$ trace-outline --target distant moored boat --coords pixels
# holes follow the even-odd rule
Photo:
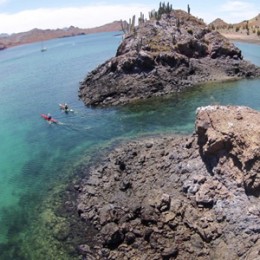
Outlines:
[[[43,41],[41,44],[41,52],[43,52],[47,51],[47,48],[43,46]]]

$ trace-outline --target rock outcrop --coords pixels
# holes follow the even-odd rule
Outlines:
[[[88,259],[232,259],[259,259],[260,251],[260,198],[260,151],[259,147],[260,135],[260,113],[245,107],[232,107],[210,106],[197,109],[196,132],[191,136],[175,136],[153,137],[130,142],[117,148],[106,157],[102,163],[89,169],[88,176],[77,189],[79,193],[78,204],[78,212],[82,222],[91,222],[98,232],[92,245],[79,245],[80,252]]]
[[[148,98],[152,96],[158,96],[178,91],[201,83],[239,78],[250,78],[260,76],[260,69],[244,60],[239,49],[235,47],[232,43],[217,32],[210,30],[205,23],[183,11],[176,10],[167,15],[163,15],[160,21],[152,20],[147,21],[143,24],[139,25],[133,33],[126,35],[117,51],[116,56],[107,61],[88,74],[84,81],[80,85],[79,96],[86,105],[101,106],[124,104],[137,99]]]

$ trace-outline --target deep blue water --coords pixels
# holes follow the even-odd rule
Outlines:
[[[244,80],[235,82],[214,84],[193,89],[180,94],[162,98],[157,98],[121,107],[102,109],[96,109],[86,108],[78,98],[79,81],[83,80],[87,73],[110,57],[114,56],[121,39],[116,33],[101,33],[82,36],[52,40],[45,42],[47,52],[41,52],[41,43],[31,44],[8,49],[0,52],[0,134],[1,142],[0,147],[0,259],[14,259],[14,248],[24,247],[20,254],[20,259],[34,259],[33,255],[28,256],[28,252],[36,250],[35,244],[17,245],[15,241],[26,241],[25,237],[28,233],[28,218],[38,219],[38,215],[30,216],[29,212],[37,212],[37,208],[60,184],[66,181],[67,176],[73,175],[77,165],[103,147],[107,147],[117,139],[125,139],[147,134],[166,133],[191,133],[194,129],[195,112],[197,107],[210,104],[241,105],[249,106],[260,111],[260,80]],[[235,43],[242,51],[245,58],[260,66],[260,45],[241,43]],[[62,125],[50,125],[40,117],[41,113],[51,113],[53,117],[61,121]],[[68,102],[76,113],[66,114],[59,110],[58,103]],[[52,251],[53,259],[58,259]],[[6,252],[1,252],[2,247]],[[36,258],[41,259],[38,254]]]

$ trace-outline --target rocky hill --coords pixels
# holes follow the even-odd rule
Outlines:
[[[141,24],[131,32],[125,35],[125,38],[119,47],[115,56],[88,74],[80,86],[79,96],[86,105],[98,106],[102,106],[122,104],[138,99],[148,98],[152,96],[157,96],[179,91],[185,88],[191,87],[197,84],[208,82],[244,78],[251,78],[260,76],[260,69],[246,61],[244,61],[240,50],[232,43],[216,31],[211,31],[204,22],[181,10],[175,10],[168,14],[164,14],[160,20],[149,20]]]
[[[228,24],[219,18],[215,20],[209,24],[209,28],[210,28],[219,32],[224,36],[229,39],[238,41],[242,41],[256,43],[260,44],[260,14],[257,15],[257,16],[251,19],[242,21],[242,22],[232,24]]]
[[[248,25],[249,27],[260,28],[260,14],[256,15],[258,16],[252,18],[252,19],[242,21],[238,23],[234,23],[232,24],[226,23],[226,22],[219,18],[216,19],[210,23],[208,25],[211,29],[213,25],[213,27],[221,29],[221,28],[236,27],[242,27]]]
[[[260,14],[257,15],[257,16],[251,19],[245,21],[239,22],[241,23],[234,24],[234,26],[245,26],[248,22],[248,26],[251,27],[253,27],[260,28]]]
[[[196,120],[196,132],[191,136],[176,136],[152,137],[123,144],[110,153],[102,162],[86,171],[87,178],[78,186],[74,187],[79,191],[78,206],[78,212],[84,229],[90,221],[90,227],[95,227],[95,235],[89,244],[83,244],[79,246],[80,253],[88,259],[185,259],[217,260],[259,259],[260,238],[259,234],[260,222],[260,151],[259,147],[260,133],[260,113],[246,107],[233,107],[210,106],[198,108]]]
[[[208,25],[210,28],[227,28],[229,24],[222,20],[223,19],[217,18]]]
[[[117,21],[98,27],[87,29],[83,29],[76,27],[72,26],[68,28],[52,30],[48,29],[49,30],[34,29],[30,31],[10,35],[6,35],[0,36],[0,50],[3,49],[10,47],[34,42],[45,41],[50,39],[75,36],[87,34],[91,33],[106,32],[119,31],[122,29],[121,24],[121,22]]]

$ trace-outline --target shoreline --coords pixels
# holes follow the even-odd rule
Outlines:
[[[255,37],[253,38],[246,35],[237,34],[233,34],[225,33],[220,32],[221,34],[222,35],[228,39],[232,41],[238,41],[248,43],[260,45],[260,37]]]
[[[228,258],[234,260],[241,256],[253,259],[258,250],[260,243],[256,230],[248,227],[259,224],[259,220],[253,208],[258,201],[257,191],[258,183],[252,184],[249,178],[242,181],[241,176],[246,175],[254,175],[259,164],[257,160],[249,173],[241,167],[232,165],[233,159],[242,164],[247,162],[248,158],[254,158],[258,156],[258,152],[252,148],[257,144],[255,137],[259,136],[259,112],[246,107],[209,106],[197,108],[196,133],[189,135],[165,135],[143,138],[121,143],[103,158],[102,162],[87,169],[86,173],[89,177],[83,180],[80,185],[77,210],[84,229],[87,222],[98,231],[91,243],[82,244],[78,246],[79,253],[84,257],[92,259],[122,259],[126,257],[137,260],[141,253],[144,259],[224,259]],[[254,116],[255,128],[250,129],[250,135],[245,134],[248,123]],[[245,140],[247,149],[240,148],[240,140]],[[245,152],[249,157],[241,157],[241,151]],[[238,140],[232,139],[232,133],[237,135]],[[240,214],[244,209],[248,209],[247,214]],[[251,198],[249,201],[246,192],[250,192]],[[252,243],[252,236],[256,238]],[[229,210],[234,207],[238,210]]]

